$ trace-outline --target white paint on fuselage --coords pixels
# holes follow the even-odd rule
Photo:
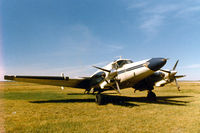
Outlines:
[[[151,70],[145,66],[143,65],[149,60],[145,60],[137,62],[129,64],[128,64],[123,68],[121,69],[126,69],[134,67],[135,67],[137,68],[130,71],[128,71],[124,73],[119,74],[117,78],[119,79],[121,84],[123,84],[119,87],[124,88],[131,87],[138,82],[153,74],[155,72]],[[135,66],[137,66],[139,65],[142,66],[138,68]]]
[[[137,77],[145,72],[146,72],[146,67],[142,65],[147,62],[149,60],[142,60],[144,61],[139,61],[137,62],[124,65],[123,67],[118,69],[117,71],[119,72],[125,70],[123,73],[119,73],[117,78],[121,81],[119,82],[123,82],[131,79]],[[129,71],[126,71],[127,69],[128,70],[130,68],[139,66],[140,65],[141,65],[143,66]],[[147,70],[149,70],[148,68]]]
[[[131,87],[138,82],[153,74],[154,72],[144,65],[149,59],[145,60],[144,60],[132,63],[126,64],[122,67],[117,69],[118,73],[119,72],[116,78],[119,80],[120,84],[120,88],[124,88]],[[104,78],[108,81],[103,81],[101,84],[100,82],[100,86],[102,89],[106,87],[107,86],[111,86],[115,83],[110,83],[108,77],[109,72],[105,72],[106,74],[106,78]],[[112,62],[102,68],[109,70],[113,69],[112,68],[112,64],[115,62]],[[95,74],[101,71],[102,70],[98,70],[98,71],[93,74]],[[127,70],[130,68],[135,68],[131,70]],[[141,67],[136,67],[139,66]]]

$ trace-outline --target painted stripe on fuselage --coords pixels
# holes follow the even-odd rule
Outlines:
[[[142,64],[128,68],[124,70],[119,71],[118,74],[121,74],[129,71],[143,67],[145,66]]]

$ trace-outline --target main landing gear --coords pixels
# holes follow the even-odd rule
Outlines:
[[[101,94],[96,94],[95,102],[99,105],[103,105],[106,104],[105,99],[105,95]]]
[[[95,102],[99,105],[105,105],[106,103],[106,97],[105,99],[106,96],[102,94],[103,90],[99,88],[94,88],[94,91],[98,91],[97,92],[95,99]]]
[[[97,94],[96,95],[95,102],[99,105],[105,105],[106,104],[106,100],[109,100],[107,98],[109,97],[105,97],[107,96],[100,93],[103,92],[99,89]],[[147,100],[152,101],[156,101],[157,99],[156,95],[153,91],[152,93],[152,90],[149,90],[147,96]]]
[[[84,94],[90,94],[90,91],[93,90],[92,94],[95,94],[96,95],[95,100],[95,101],[98,105],[102,105],[106,104],[105,100],[107,99],[105,98],[106,96],[100,93],[104,92],[99,88],[87,88],[84,92]],[[95,93],[96,92],[98,93]]]
[[[156,101],[156,94],[150,90],[149,90],[147,95],[147,99],[151,101]]]

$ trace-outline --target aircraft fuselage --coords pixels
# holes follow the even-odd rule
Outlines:
[[[136,62],[132,62],[125,64],[121,67],[117,69],[116,68],[117,73],[116,80],[120,81],[119,82],[119,85],[121,89],[124,88],[133,87],[133,85],[146,78],[153,74],[154,72],[158,70],[163,66],[165,65],[166,61],[164,58],[151,58],[153,59],[149,59]],[[116,83],[112,82],[113,81],[109,79],[109,72],[105,72],[106,74],[105,80],[102,81],[99,85],[101,89],[111,86],[115,84]],[[104,68],[109,70],[113,69],[112,67],[114,63],[116,63],[117,62],[113,62],[104,67]]]

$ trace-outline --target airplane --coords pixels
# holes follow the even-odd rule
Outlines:
[[[157,84],[163,80],[163,73],[169,73],[169,76],[172,72],[171,71],[163,70],[160,69],[166,64],[167,60],[166,58],[154,58],[133,62],[132,60],[120,58],[114,61],[103,67],[92,66],[97,69],[99,70],[90,77],[84,77],[80,79],[72,79],[63,75],[61,76],[18,76],[10,75],[12,76],[5,75],[4,78],[5,80],[9,80],[34,83],[50,85],[65,87],[70,87],[84,89],[89,92],[92,88],[96,91],[97,91],[95,100],[98,105],[102,105],[105,104],[105,100],[106,100],[103,94],[101,94],[105,91],[110,90],[114,90],[118,93],[121,94],[120,90],[123,89],[132,87],[136,90],[140,90],[141,91],[148,90],[147,99],[152,100],[156,100],[156,95],[152,90],[154,89],[154,85]]]

